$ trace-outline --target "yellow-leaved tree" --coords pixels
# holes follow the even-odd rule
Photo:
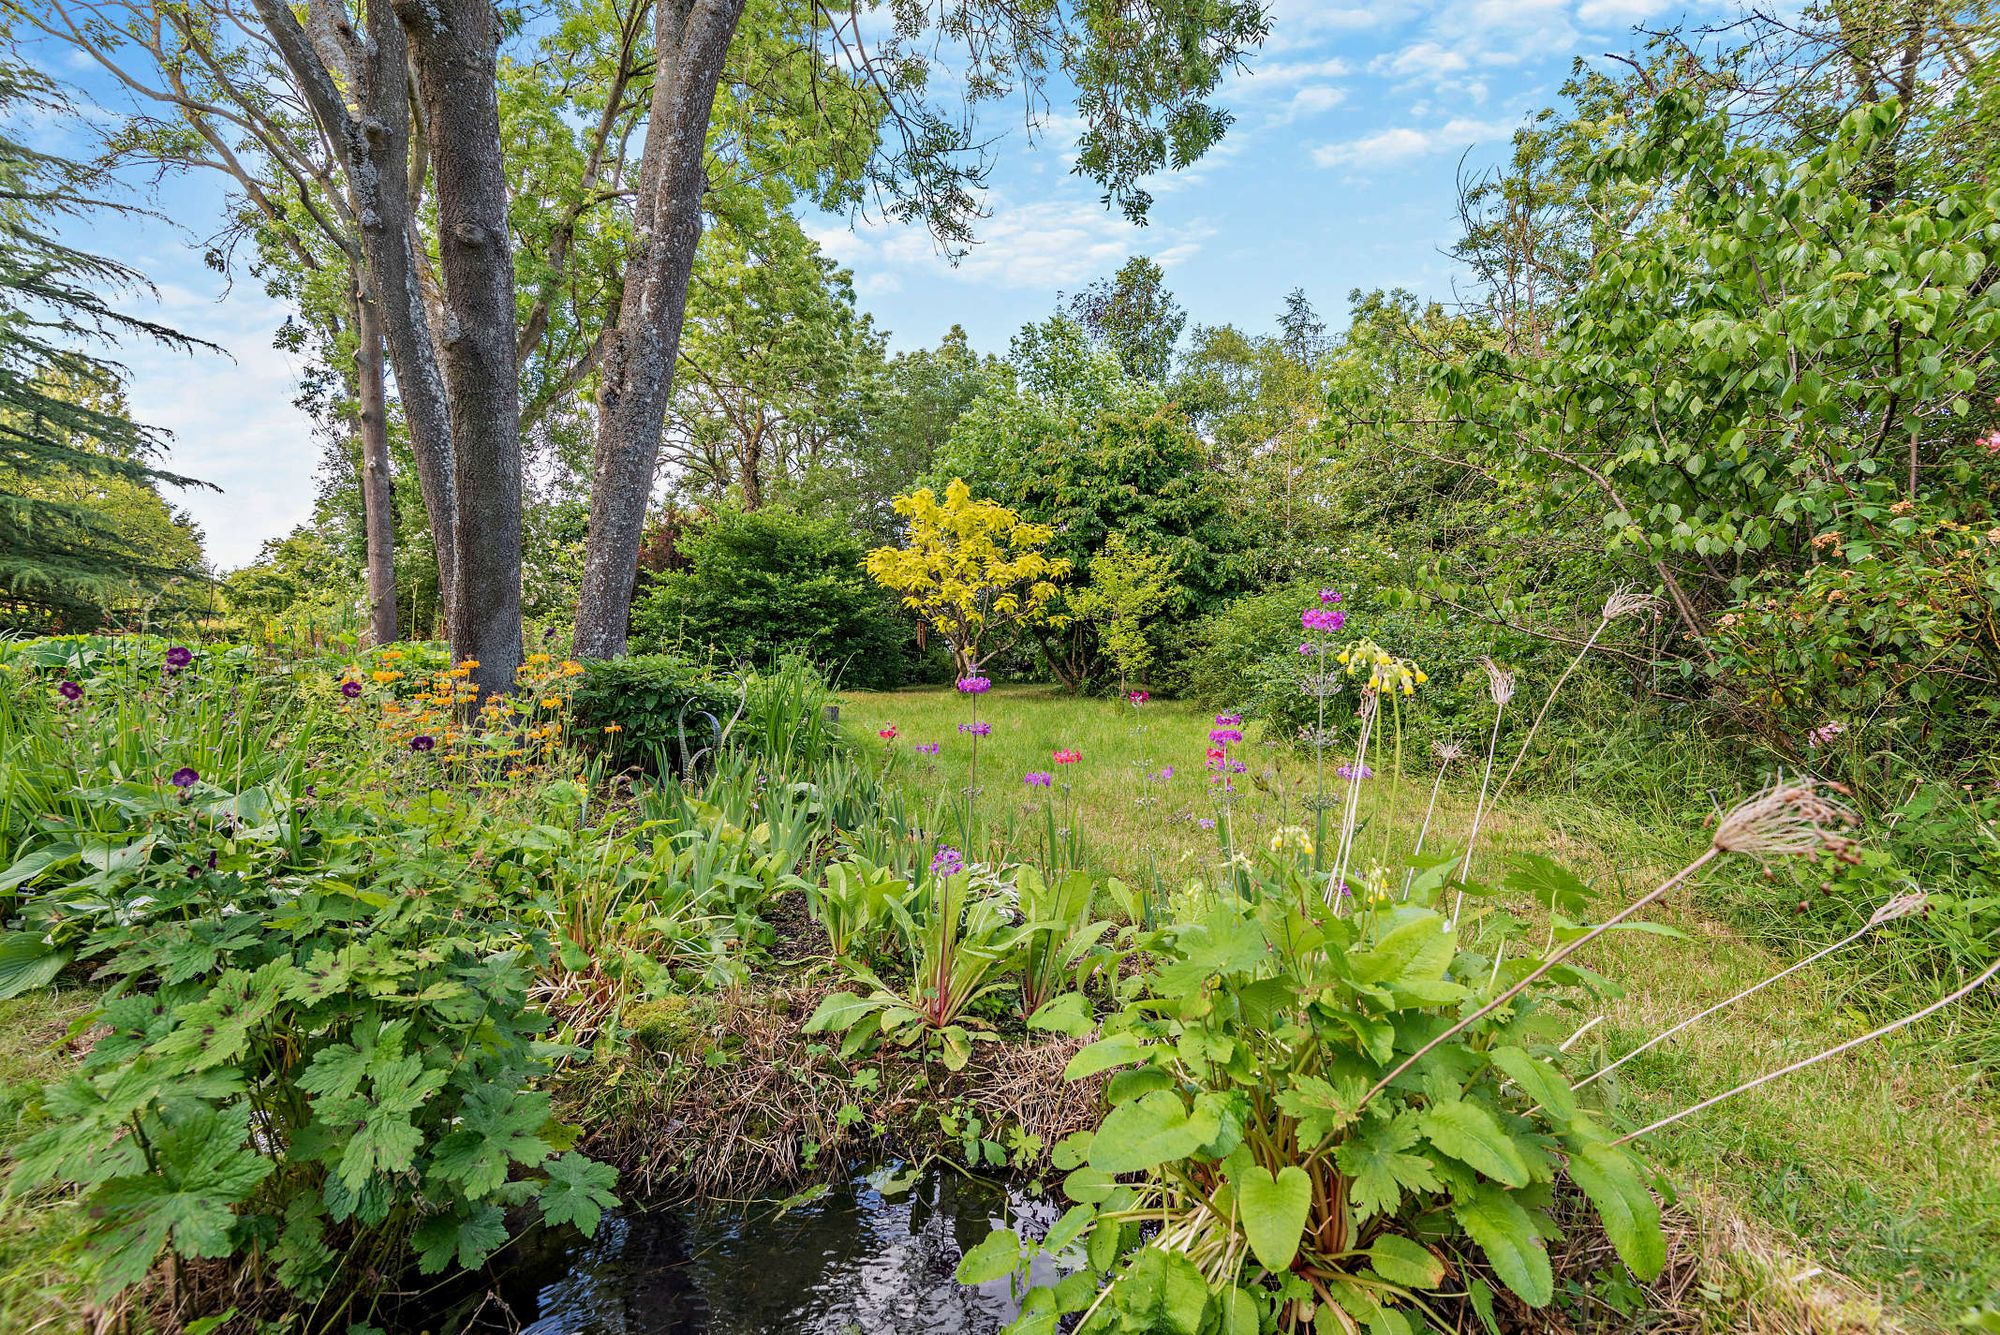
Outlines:
[[[965,481],[954,477],[941,498],[929,487],[894,498],[894,510],[908,522],[904,546],[875,548],[866,557],[867,572],[947,640],[960,677],[974,676],[983,663],[1011,646],[1031,627],[1059,622],[1047,609],[1057,590],[1055,582],[1070,573],[1070,561],[1048,557],[1042,550],[1054,535],[1051,526],[1025,521],[1018,513],[994,501],[975,499]]]

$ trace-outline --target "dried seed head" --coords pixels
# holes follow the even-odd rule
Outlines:
[[[1631,615],[1655,613],[1662,606],[1661,600],[1652,595],[1620,588],[1614,590],[1606,600],[1600,616],[1606,622]]]
[[[1440,761],[1441,765],[1447,766],[1463,756],[1463,748],[1454,739],[1446,739],[1434,743],[1432,748],[1434,756]]]
[[[1481,661],[1488,675],[1489,695],[1497,707],[1504,707],[1513,696],[1515,685],[1515,678],[1513,674],[1502,669],[1489,657],[1483,657]]]
[[[1927,893],[1922,891],[1897,895],[1879,907],[1871,916],[1868,923],[1871,927],[1899,918],[1927,910]]]
[[[1818,794],[1819,785],[1810,780],[1781,781],[1743,802],[1721,818],[1712,837],[1712,845],[1720,851],[1758,857],[1798,855],[1826,850],[1844,858],[1852,856],[1852,841],[1841,832],[1857,823],[1855,815],[1847,808]]]
[[[1361,692],[1358,706],[1356,712],[1356,716],[1364,721],[1372,718],[1376,712],[1379,701],[1377,692],[1371,688],[1364,688]]]

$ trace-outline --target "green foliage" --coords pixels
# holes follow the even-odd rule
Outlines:
[[[571,695],[572,707],[580,732],[618,768],[634,764],[684,766],[695,752],[718,745],[737,708],[736,693],[714,679],[705,667],[677,654],[652,653],[588,662]]]
[[[85,629],[159,591],[169,579],[201,575],[198,540],[158,497],[157,482],[190,483],[147,462],[161,451],[160,435],[133,422],[125,409],[118,369],[78,349],[122,333],[188,349],[193,342],[163,326],[119,312],[100,293],[106,287],[144,285],[143,277],[122,262],[80,251],[62,241],[63,230],[111,209],[95,170],[32,150],[10,135],[0,135],[0,623],[24,627]],[[14,115],[45,111],[55,104],[50,86],[31,70],[0,64],[0,109]]]
[[[887,596],[866,576],[862,543],[842,521],[769,507],[755,511],[723,510],[710,517],[679,543],[687,566],[658,577],[634,604],[633,641],[644,649],[704,653],[765,666],[788,654],[805,655],[849,685],[867,689],[903,683],[911,662],[910,630]]]
[[[43,705],[44,679],[18,676],[4,688],[10,735],[48,739],[15,755],[38,776],[16,780],[9,806],[69,813],[56,834],[26,834],[8,875],[15,933],[7,940],[85,956],[114,986],[93,1021],[106,1029],[76,1071],[48,1085],[33,1106],[8,1189],[16,1196],[62,1185],[81,1193],[89,1222],[75,1240],[79,1261],[100,1301],[139,1283],[165,1250],[190,1260],[242,1255],[261,1277],[322,1308],[322,1320],[366,1316],[378,1287],[352,1281],[411,1249],[422,1271],[477,1264],[511,1236],[504,1214],[540,1203],[543,1219],[593,1229],[610,1196],[610,1172],[566,1152],[575,1133],[551,1120],[549,1096],[534,1087],[557,1055],[527,995],[551,945],[527,913],[553,854],[538,826],[497,821],[474,805],[446,799],[409,810],[342,784],[304,764],[315,721],[293,718],[279,734],[270,699],[215,660],[197,660],[128,722],[101,681],[76,704]],[[211,766],[184,786],[166,781],[172,767]]]
[[[1097,1304],[1079,1330],[1308,1328],[1297,1304],[1328,1300],[1367,1329],[1434,1328],[1448,1268],[1481,1264],[1526,1303],[1541,1307],[1555,1294],[1545,1244],[1555,1183],[1564,1172],[1595,1204],[1620,1258],[1643,1280],[1664,1265],[1664,1239],[1643,1169],[1572,1095],[1552,1058],[1569,1025],[1559,999],[1589,985],[1586,976],[1560,967],[1507,1006],[1443,1039],[1447,1024],[1527,977],[1542,963],[1506,916],[1488,922],[1476,947],[1464,944],[1434,902],[1446,885],[1442,868],[1412,867],[1408,900],[1374,890],[1329,909],[1308,859],[1284,851],[1261,858],[1187,917],[1143,942],[1158,967],[1121,985],[1098,1040],[1078,1053],[1066,1073],[1072,1080],[1113,1069],[1102,1124],[1057,1147],[1067,1194],[1081,1214],[1091,1285],[1034,1289],[1013,1331],[1053,1331],[1058,1314]]]

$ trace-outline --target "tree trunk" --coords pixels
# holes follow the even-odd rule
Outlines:
[[[363,500],[367,559],[367,581],[372,641],[377,645],[393,644],[399,637],[394,560],[393,497],[381,326],[375,301],[357,276],[352,299],[356,337],[356,393],[359,410],[360,482]]]
[[[657,0],[655,78],[635,209],[633,239],[617,322],[605,335],[598,400],[598,427],[590,520],[573,649],[578,657],[614,657],[625,651],[638,552],[655,473],[692,270],[701,229],[704,151],[715,95],[745,0]]]
[[[498,20],[490,0],[396,0],[396,11],[407,34],[433,162],[444,311],[442,363],[453,450],[455,579],[450,592],[449,615],[454,656],[478,662],[470,677],[482,696],[511,691],[521,659],[522,488],[518,383],[515,366],[515,296],[497,93]]]
[[[455,490],[451,422],[436,350],[426,316],[411,232],[407,46],[399,23],[380,6],[371,7],[365,39],[356,34],[345,12],[323,0],[311,0],[307,13],[314,32],[309,37],[285,0],[253,0],[274,46],[325,135],[338,151],[360,233],[361,269],[368,290],[373,293],[416,463],[420,490],[430,522],[447,618],[456,577]],[[358,114],[351,110],[342,86],[357,100]]]

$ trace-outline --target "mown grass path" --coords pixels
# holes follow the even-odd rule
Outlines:
[[[1881,1323],[1929,1330],[2000,1294],[2000,1096],[1973,1072],[1945,1065],[1931,1053],[1942,1026],[1982,1021],[1949,1011],[1924,1025],[1848,1053],[1691,1118],[1654,1137],[1651,1152],[1715,1239],[1737,1226],[1776,1245],[1772,1257],[1717,1257],[1708,1302],[1743,1311],[1789,1308],[1804,1329],[1867,1329],[1877,1320],[1829,1270],[1885,1304]],[[1217,837],[1198,824],[1215,810],[1203,765],[1209,715],[1180,703],[1081,701],[1037,688],[999,688],[980,701],[993,732],[980,743],[981,820],[1032,849],[1048,797],[1022,783],[1027,770],[1056,772],[1055,800],[1076,802],[1090,858],[1104,870],[1143,882],[1184,883],[1217,860]],[[1639,1125],[1865,1031],[1875,1022],[1848,1003],[1871,946],[1865,940],[1677,1036],[1603,1082],[1619,1111]],[[1584,962],[1625,989],[1573,1049],[1580,1073],[1789,963],[1731,928],[1732,886],[1759,872],[1754,865],[1726,866],[1652,916],[1684,934],[1613,933]],[[1698,812],[1682,828],[1650,827],[1577,798],[1509,797],[1485,821],[1481,859],[1534,850],[1564,861],[1615,903],[1652,887],[1705,842]],[[913,794],[966,785],[968,702],[948,689],[848,695],[847,722],[864,739],[893,724],[897,739],[877,743]],[[1311,824],[1312,760],[1252,739],[1234,813],[1238,840],[1266,839],[1282,823]],[[1477,758],[1467,757],[1443,787],[1430,847],[1463,846],[1477,789]],[[1435,762],[1410,756],[1392,825],[1408,840],[1421,817]],[[1364,851],[1381,838],[1391,779],[1385,759],[1364,791],[1364,810],[1378,819],[1360,838]],[[1053,765],[1054,750],[1080,750],[1076,765]],[[936,761],[913,753],[925,741],[942,746]],[[1148,779],[1171,764],[1172,779]]]

